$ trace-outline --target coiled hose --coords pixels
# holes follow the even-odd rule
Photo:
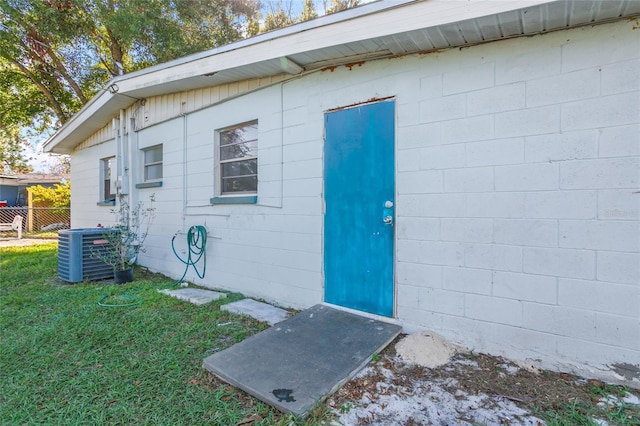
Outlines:
[[[172,239],[171,244],[173,252],[178,259],[185,265],[185,270],[182,276],[171,286],[176,286],[180,284],[185,277],[188,271],[190,266],[192,266],[197,276],[202,279],[205,275],[206,271],[206,248],[207,232],[205,227],[201,225],[195,225],[190,227],[187,233],[187,242],[188,250],[185,260],[176,251],[174,243],[177,233]],[[202,260],[202,271],[198,270],[197,264]]]
[[[188,271],[190,266],[192,266],[197,276],[202,279],[205,275],[206,271],[206,248],[207,232],[205,227],[200,225],[195,225],[190,227],[187,233],[187,246],[188,248],[186,258],[182,258],[177,252],[175,248],[175,240],[178,234],[174,235],[171,241],[172,250],[175,255],[182,263],[186,265],[184,272],[180,278],[166,288],[172,288],[178,286],[184,279]],[[144,299],[138,295],[129,294],[129,291],[138,291],[143,288],[136,288],[136,289],[125,291],[119,296],[124,299],[129,301],[125,303],[109,303],[106,301],[110,295],[104,294],[98,302],[98,306],[111,308],[122,307],[130,307],[140,305]],[[197,265],[202,259],[202,268],[200,271]]]

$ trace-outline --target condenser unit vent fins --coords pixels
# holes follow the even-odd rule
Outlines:
[[[107,246],[101,243],[104,238],[105,228],[81,228],[79,229],[60,230],[58,234],[58,275],[61,280],[74,283],[89,280],[89,281],[113,278],[113,268],[96,257],[96,254],[107,249]]]

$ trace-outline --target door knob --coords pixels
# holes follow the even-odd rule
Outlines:
[[[383,222],[386,224],[392,224],[393,222],[393,217],[389,215],[388,215],[383,218]]]

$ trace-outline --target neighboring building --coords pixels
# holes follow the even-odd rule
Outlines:
[[[52,187],[56,184],[60,184],[69,181],[69,175],[59,174],[35,173],[29,173],[27,174],[22,174],[8,175],[4,174],[0,175],[0,206],[8,207],[23,206],[27,206],[27,188],[38,185],[45,187]]]
[[[547,367],[640,386],[640,21],[640,1],[523,1],[414,1],[373,3],[116,78],[47,142],[46,151],[72,154],[72,227],[91,227],[109,222],[117,190],[134,203],[155,195],[158,212],[140,262],[151,269],[178,278],[185,268],[171,252],[171,236],[196,224],[208,228],[207,275],[201,280],[191,273],[186,278],[201,286],[237,291],[297,309],[324,302],[395,319],[409,331],[428,328],[472,349],[529,361]]]

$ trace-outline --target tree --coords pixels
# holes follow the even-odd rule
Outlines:
[[[23,153],[23,149],[27,148],[27,143],[20,135],[18,127],[0,127],[0,173],[8,173],[13,174],[28,173],[32,171],[32,167],[28,164],[28,160]]]
[[[300,21],[303,22],[313,19],[317,18],[318,16],[317,12],[316,12],[313,0],[304,0],[304,8],[300,17]]]
[[[271,31],[277,29],[287,27],[297,22],[293,14],[292,0],[286,2],[283,0],[278,1],[268,1],[265,7],[268,8],[262,28],[263,32]]]
[[[359,5],[359,0],[323,0],[323,4],[324,8],[326,14],[330,14],[339,12]]]
[[[0,103],[0,126],[11,124],[26,126],[36,124],[44,127],[57,126],[65,122],[112,77],[234,41],[243,37],[250,21],[258,14],[259,0],[158,0],[142,2],[138,0],[6,0],[0,3],[0,85],[3,102],[11,94],[15,99],[12,103]],[[18,109],[10,109],[11,104],[19,104]]]

